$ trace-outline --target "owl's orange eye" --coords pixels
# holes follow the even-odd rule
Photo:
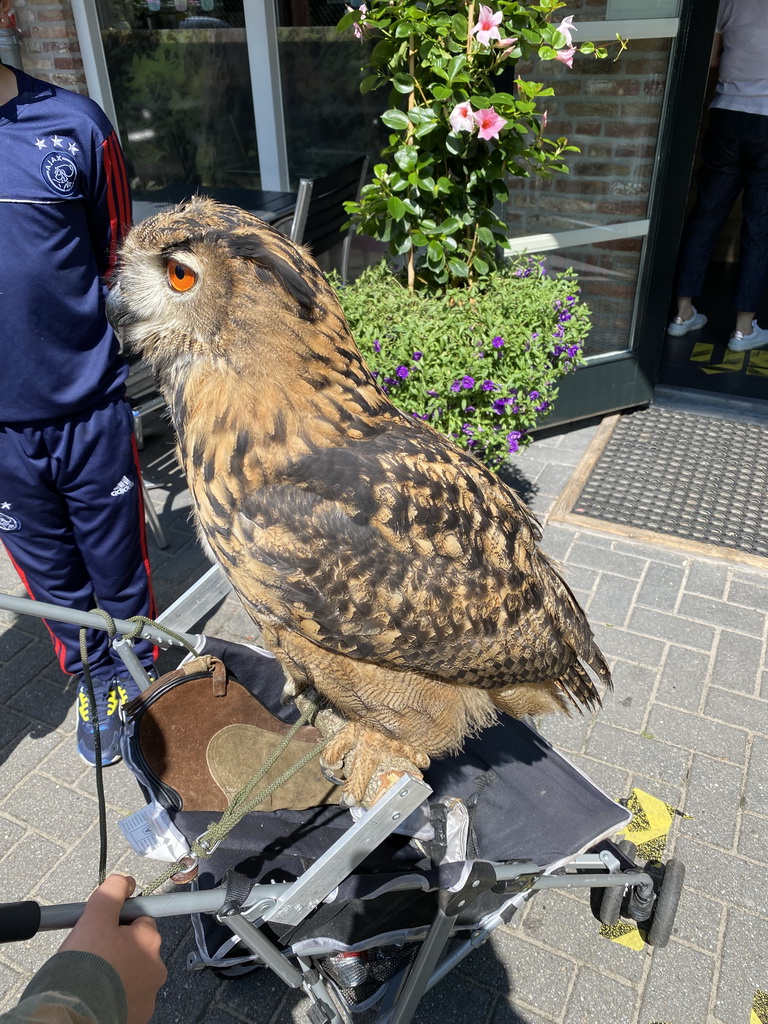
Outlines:
[[[170,286],[175,290],[179,292],[184,292],[190,289],[195,283],[197,279],[197,275],[195,271],[179,261],[171,258],[167,263],[167,275]]]

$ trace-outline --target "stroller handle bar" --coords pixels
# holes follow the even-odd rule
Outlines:
[[[71,929],[80,918],[86,906],[85,902],[42,906],[34,900],[0,904],[0,943],[22,941],[31,938],[40,931]],[[130,898],[125,903],[120,913],[120,924],[129,924],[139,917],[148,916],[156,919],[196,913],[215,913],[223,908],[227,888],[220,886],[209,890],[172,893]]]
[[[32,616],[43,619],[47,618],[97,630],[107,630],[106,620],[96,613],[85,612],[31,599],[0,593],[0,608],[19,614]],[[140,636],[164,648],[171,646],[184,646],[162,629],[146,624],[141,627]],[[136,624],[123,619],[113,619],[117,631],[122,635],[135,634]],[[199,636],[176,631],[181,638],[194,647],[200,640]]]
[[[226,884],[211,889],[132,897],[126,901],[120,913],[120,924],[128,924],[143,915],[156,919],[197,914],[232,914],[232,909]],[[44,906],[32,900],[0,904],[0,944],[30,939],[38,932],[73,928],[87,905],[83,902]],[[487,864],[493,871],[497,886],[525,877],[530,878],[529,889],[566,888],[599,888],[619,885],[633,885],[652,892],[654,880],[644,871],[609,872],[603,875],[558,874],[542,875],[542,868],[534,863],[515,862],[507,864]],[[294,883],[254,883],[239,911],[250,919],[255,915],[266,921],[270,920],[272,910]],[[587,854],[576,858],[568,866],[579,871],[605,869],[608,865],[603,857]],[[411,877],[403,880],[397,890],[420,889],[421,885]]]

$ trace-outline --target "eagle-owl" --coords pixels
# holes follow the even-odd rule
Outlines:
[[[374,770],[398,757],[425,768],[430,759],[459,749],[465,736],[491,724],[500,710],[517,717],[601,702],[585,664],[610,688],[609,672],[578,602],[538,546],[539,526],[519,498],[484,465],[422,422],[400,412],[378,386],[354,343],[334,292],[306,250],[240,209],[199,197],[138,224],[127,237],[108,302],[109,319],[123,340],[152,364],[178,436],[178,452],[194,501],[199,531],[297,690],[311,683],[348,722],[323,753],[327,766],[344,775],[347,803],[361,799]]]

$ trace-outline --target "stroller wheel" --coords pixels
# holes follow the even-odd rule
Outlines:
[[[602,888],[597,913],[598,918],[602,924],[610,926],[616,925],[620,921],[622,905],[627,887],[619,885]],[[625,839],[616,844],[619,850],[627,859],[634,861],[637,850],[635,844]]]
[[[666,864],[661,884],[648,928],[646,941],[651,945],[657,948],[664,948],[670,939],[683,887],[685,875],[685,868],[683,862],[675,858],[671,858]]]

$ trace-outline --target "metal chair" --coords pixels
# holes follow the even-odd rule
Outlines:
[[[342,279],[346,282],[349,255],[352,237],[352,228],[343,229],[350,219],[344,208],[344,202],[356,200],[364,183],[368,164],[368,157],[363,155],[323,177],[314,179],[301,178],[299,185],[296,206],[292,217],[275,222],[273,226],[282,231],[295,243],[308,245],[315,257],[342,243],[342,248],[339,269]]]

